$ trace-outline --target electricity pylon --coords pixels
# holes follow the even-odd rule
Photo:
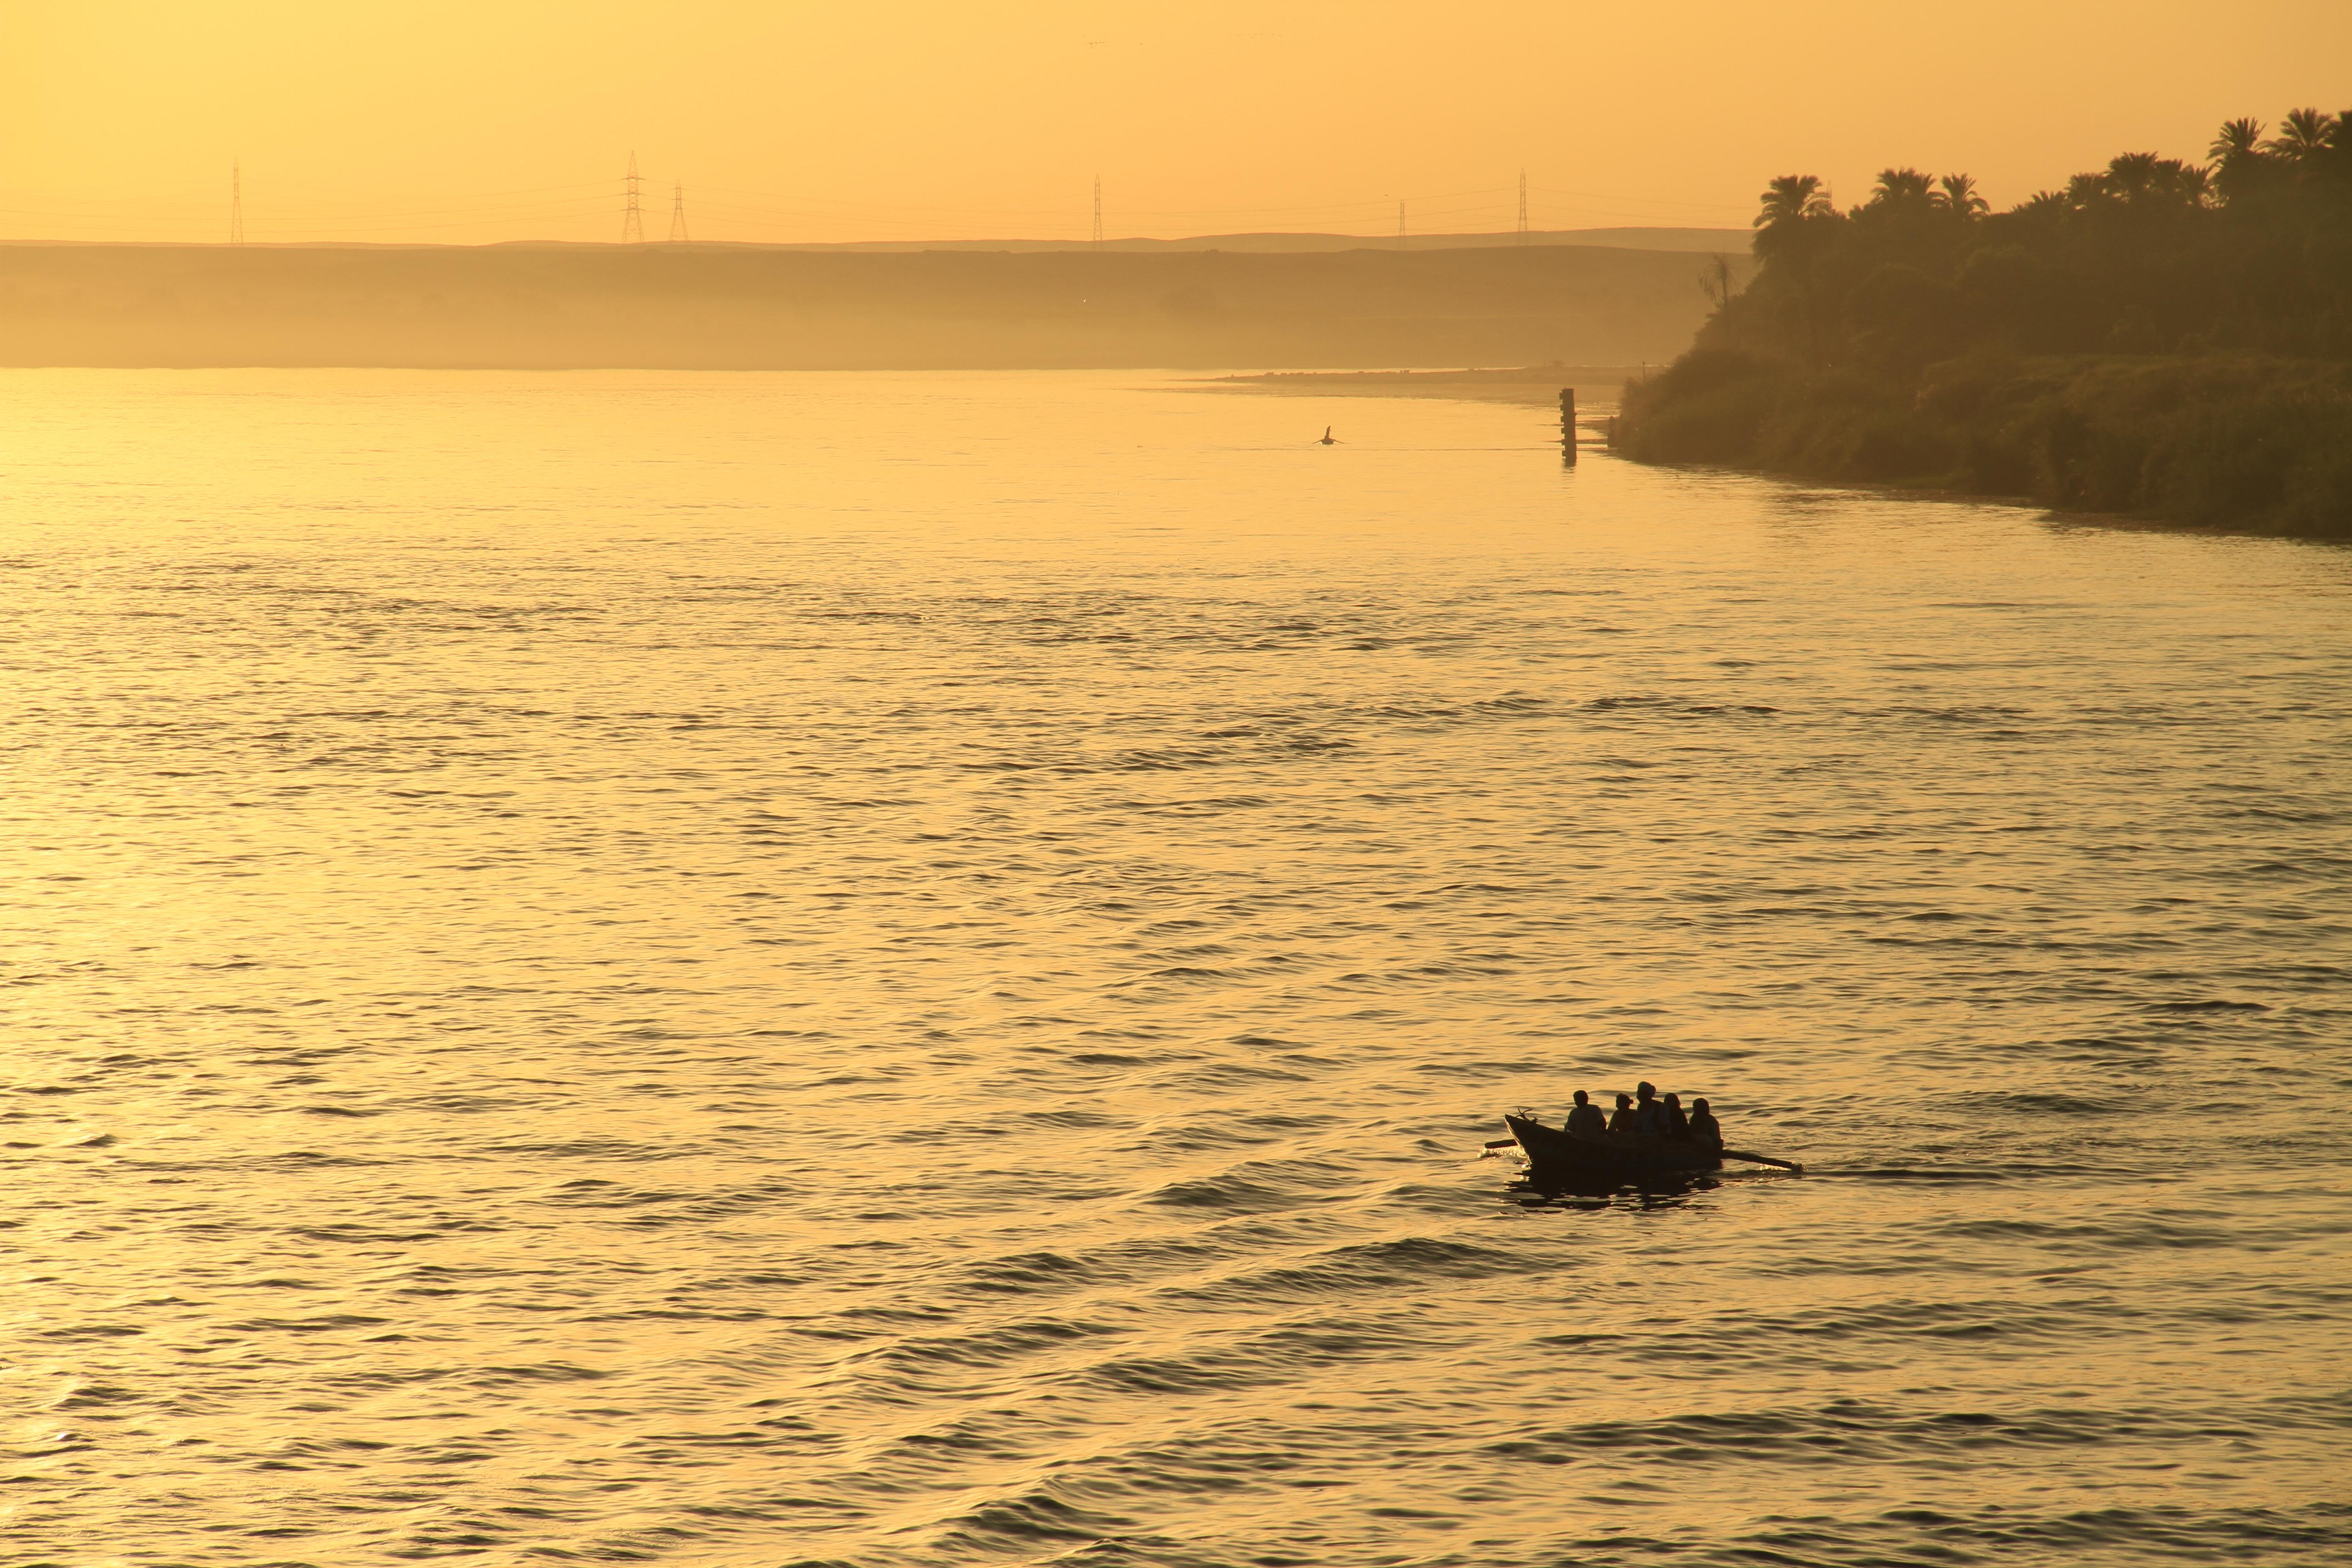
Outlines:
[[[635,151],[630,155],[628,169],[625,178],[625,205],[621,239],[624,244],[644,243],[644,237],[640,195],[640,178]]]
[[[241,161],[233,160],[232,177],[232,200],[229,227],[229,244],[242,246],[245,242],[245,232],[242,207],[241,186]]]
[[[683,203],[682,182],[674,184],[674,194],[668,237],[668,243],[687,243],[689,238]]]

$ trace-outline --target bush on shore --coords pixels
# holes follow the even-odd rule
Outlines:
[[[2118,512],[2316,537],[2352,538],[2352,365],[2242,357],[2032,359],[1985,353],[1933,363],[1910,382],[1821,371],[1737,351],[1700,351],[1626,392],[1616,446],[1643,462],[1715,464],[1842,481],[1913,486],[2031,499],[2057,509]]]

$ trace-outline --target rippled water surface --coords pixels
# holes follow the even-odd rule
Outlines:
[[[0,1532],[11,1565],[482,1563],[1284,1564],[2326,1563],[2352,1556],[2347,969],[2352,969],[2352,554],[2311,544],[2076,527],[2004,507],[1883,499],[1556,457],[1539,408],[1213,395],[1129,377],[0,373],[0,835],[1,1100]],[[1714,1099],[1736,1143],[1806,1161],[1674,1194],[1547,1199],[1477,1152],[1504,1111],[1642,1079]]]

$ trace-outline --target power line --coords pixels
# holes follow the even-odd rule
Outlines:
[[[632,151],[625,178],[625,205],[621,240],[624,244],[644,243],[644,235],[640,195],[640,179],[635,153]]]
[[[764,202],[788,202],[813,208],[856,209],[860,211],[965,214],[987,216],[1045,216],[1049,209],[1013,209],[997,205],[978,206],[845,200],[803,193],[785,194],[743,187],[705,185],[704,190],[758,198]],[[1383,206],[1388,197],[1356,198],[1317,203],[1288,203],[1268,205],[1235,205],[1193,208],[1141,209],[1160,216],[1185,214],[1234,214],[1360,211]],[[1462,190],[1426,192],[1412,199],[1432,202],[1467,196],[1505,195],[1507,187],[1478,187]]]
[[[1727,214],[1738,210],[1717,203],[1695,202],[1552,187],[1532,187],[1540,194],[1578,198],[1603,204],[1671,207]]]
[[[674,184],[674,195],[667,242],[674,244],[687,243],[689,238],[683,202],[682,181]]]
[[[624,242],[649,239],[650,225],[644,216],[642,159],[632,153],[621,175],[569,184],[452,194],[441,199],[422,190],[380,203],[347,191],[287,187],[278,169],[267,227],[283,243],[345,237],[389,240],[470,228],[527,237],[554,232],[583,238],[614,236],[594,211],[615,195],[624,196]],[[1207,205],[1179,201],[1124,208],[1123,226],[1138,237],[1296,230],[1394,237],[1409,247],[1415,201],[1420,223],[1433,235],[1496,231],[1505,244],[1517,237],[1517,182],[1498,187],[1424,191],[1421,195],[1257,205]],[[1055,208],[841,199],[811,192],[784,193],[722,185],[701,186],[701,215],[745,238],[816,227],[862,238],[1014,238],[1032,229],[1054,234]],[[99,237],[166,226],[250,244],[242,218],[241,157],[233,160],[229,233],[211,228],[222,216],[196,187],[161,200],[132,200],[82,193],[11,193],[0,198],[0,222],[32,220]],[[1570,213],[1584,224],[1731,225],[1732,210],[1700,202],[1536,186],[1529,168],[1518,172],[1526,180],[1525,244],[1565,225]],[[1096,207],[1106,175],[1091,178],[1088,226],[1080,238],[1096,241],[1096,212],[1101,212],[1100,244],[1108,245],[1108,209]],[[1406,207],[1403,237],[1396,237],[1388,208],[1402,198]],[[1538,197],[1546,205],[1544,228],[1534,224]]]

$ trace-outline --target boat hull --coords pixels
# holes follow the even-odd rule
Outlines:
[[[1721,1169],[1722,1160],[1717,1152],[1695,1142],[1680,1141],[1635,1142],[1587,1139],[1517,1116],[1506,1116],[1506,1124],[1528,1161],[1530,1176],[1538,1181],[1623,1184],[1668,1179]]]

